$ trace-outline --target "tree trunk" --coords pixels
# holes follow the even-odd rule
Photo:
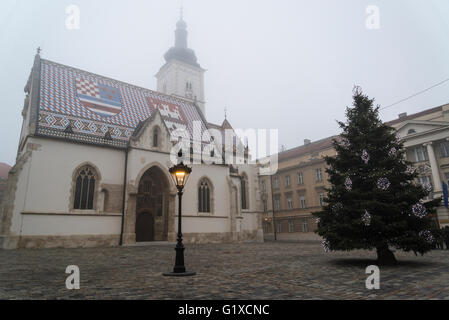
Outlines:
[[[393,265],[397,264],[397,261],[392,251],[389,249],[387,245],[376,248],[378,249],[377,250],[377,261],[379,265]]]

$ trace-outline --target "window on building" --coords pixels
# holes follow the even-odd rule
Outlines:
[[[288,223],[288,231],[291,233],[295,232],[294,231],[294,222],[293,220],[289,220]]]
[[[291,197],[288,197],[287,200],[287,208],[289,209],[293,209],[293,201]]]
[[[306,208],[306,198],[303,196],[301,196],[300,199],[300,208]]]
[[[288,187],[290,186],[290,177],[288,174],[285,178],[285,186]]]
[[[153,147],[157,148],[158,146],[159,131],[158,128],[154,128],[153,133]]]
[[[97,180],[97,173],[92,167],[88,166],[84,166],[80,169],[79,169],[76,175],[75,185],[74,202],[74,209],[86,210],[90,210],[94,209],[95,188]]]
[[[298,172],[297,175],[298,181],[298,185],[302,185],[303,183],[303,176],[302,172]]]
[[[266,182],[264,179],[261,183],[261,188],[264,193],[266,190]]]
[[[432,181],[430,176],[419,176],[418,179],[419,184],[423,186],[427,186],[428,185],[432,186]]]
[[[282,233],[282,226],[281,222],[277,222],[276,226],[277,228],[277,233]]]
[[[308,224],[308,220],[307,218],[303,218],[302,221],[302,231],[305,232],[309,232]]]
[[[273,179],[273,182],[274,188],[279,188],[279,183],[278,178],[276,175]]]
[[[422,146],[421,146],[413,149],[412,148],[412,153],[413,161],[415,162],[419,162],[428,160],[427,150]]]
[[[445,157],[449,157],[449,141],[445,141],[445,142],[440,143],[440,155],[442,158]]]
[[[241,208],[244,209],[248,209],[248,198],[247,200],[248,194],[248,182],[246,176],[243,176],[241,179]]]
[[[413,129],[409,129],[408,132],[408,134],[412,134],[417,132]]]
[[[280,203],[280,199],[278,198],[276,198],[274,202],[275,208],[275,210],[279,211],[281,208]]]
[[[198,211],[202,213],[210,213],[211,211],[211,189],[207,180],[202,180],[199,185],[198,190]]]
[[[320,193],[319,196],[319,204],[321,207],[325,205],[324,198],[325,198],[325,194],[324,193]]]
[[[322,173],[322,169],[321,168],[317,168],[319,169],[316,169],[316,180],[317,182],[321,182],[323,179]]]
[[[263,225],[264,229],[264,233],[267,233],[265,234],[269,233],[269,224],[265,222]]]
[[[265,198],[263,201],[263,208],[264,212],[267,212],[268,210],[267,201]]]

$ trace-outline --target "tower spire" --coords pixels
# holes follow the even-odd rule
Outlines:
[[[187,24],[184,22],[183,17],[183,7],[181,7],[180,15],[180,19],[177,23],[176,25],[175,38],[175,47],[186,48],[187,48]]]

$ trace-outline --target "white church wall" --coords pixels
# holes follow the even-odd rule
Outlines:
[[[189,216],[185,218],[183,213],[182,224],[182,234],[195,233],[225,233],[230,232],[230,223],[229,218],[225,217],[224,218],[210,217],[193,217]],[[175,224],[175,232],[177,232],[177,224]]]
[[[29,142],[39,146],[37,150],[33,151],[33,155],[31,161],[31,167],[24,211],[29,212],[68,212],[72,205],[70,201],[72,194],[72,181],[74,172],[80,165],[88,163],[91,164],[97,168],[101,177],[100,184],[108,184],[123,185],[124,164],[125,160],[123,151],[86,145],[68,143],[55,140],[35,138],[31,138]]]
[[[30,164],[31,160],[29,157],[24,164],[21,170],[17,173],[18,175],[17,181],[14,201],[12,214],[11,221],[11,225],[10,229],[11,235],[20,235],[21,219],[21,213],[24,207],[26,199],[26,192],[29,179],[30,168]]]
[[[228,174],[228,168],[223,166],[213,165],[191,165],[192,169],[192,173],[184,190],[182,206],[183,222],[183,233],[206,233],[229,232],[230,228],[229,215],[230,217],[230,203],[228,183],[226,178]],[[173,165],[170,160],[169,154],[137,149],[132,149],[129,154],[128,159],[128,181],[137,188],[140,177],[145,171],[154,166],[158,166],[165,173],[170,184],[170,188],[174,191],[176,190],[168,172],[169,167]],[[212,203],[213,207],[211,213],[198,213],[198,185],[202,178],[207,178],[213,185]],[[175,212],[178,213],[178,201],[176,200]],[[176,222],[175,227],[177,232],[177,218],[175,217]]]
[[[87,215],[51,215],[53,214],[45,215],[24,214],[23,219],[22,236],[51,235],[65,235],[119,235],[121,230],[121,215],[111,216],[103,216],[95,215],[91,216]]]

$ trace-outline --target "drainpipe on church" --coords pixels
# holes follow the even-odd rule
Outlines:
[[[125,151],[125,159],[124,176],[122,202],[122,214],[121,227],[120,240],[119,245],[122,246],[123,244],[124,221],[125,215],[125,206],[127,178],[128,157],[129,147],[129,142],[128,144]]]

